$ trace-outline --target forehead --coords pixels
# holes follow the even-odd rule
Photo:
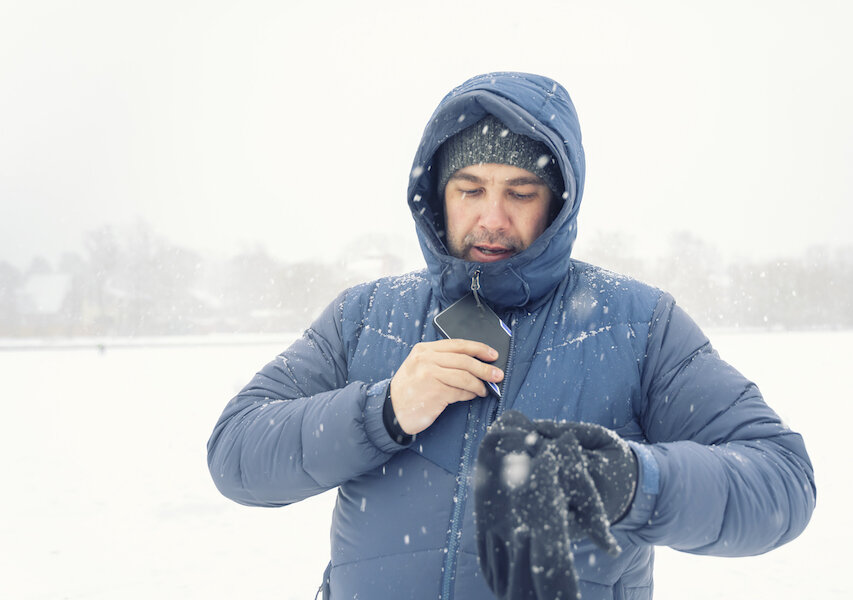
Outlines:
[[[484,183],[499,183],[513,185],[545,185],[541,178],[533,173],[522,168],[510,165],[495,163],[483,163],[467,166],[457,171],[452,175],[451,179],[459,179]]]

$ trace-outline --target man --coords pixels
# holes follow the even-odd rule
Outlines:
[[[475,77],[447,94],[430,119],[414,161],[408,198],[428,270],[364,284],[343,292],[292,346],[260,371],[224,411],[209,442],[209,469],[220,491],[240,504],[281,507],[338,486],[331,536],[331,562],[326,578],[330,598],[492,598],[496,582],[485,578],[478,562],[478,528],[491,528],[485,509],[475,519],[472,475],[478,456],[501,451],[502,438],[489,446],[488,427],[498,419],[489,436],[534,427],[547,438],[548,428],[583,427],[605,433],[624,452],[622,507],[602,522],[622,551],[616,557],[599,549],[588,537],[573,534],[571,549],[582,598],[651,598],[653,546],[659,544],[706,555],[759,554],[795,538],[809,521],[815,498],[812,469],[800,436],[786,428],[763,401],[757,388],[719,358],[699,329],[665,292],[570,258],[584,182],[584,156],[576,113],[567,92],[550,78],[520,73],[494,73]],[[475,341],[441,339],[432,318],[468,292],[497,313],[513,332],[506,369],[495,369],[493,348]],[[566,496],[592,496],[600,509],[597,485],[578,486],[566,485]],[[568,447],[591,452],[578,429]],[[483,569],[495,566],[480,534]],[[559,460],[552,467],[557,482],[569,482]],[[499,384],[500,396],[485,385]],[[528,517],[548,516],[546,509]]]

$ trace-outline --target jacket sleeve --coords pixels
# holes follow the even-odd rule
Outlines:
[[[648,444],[632,444],[640,459],[640,485],[630,515],[621,525],[633,529],[627,534],[637,542],[669,546],[692,553],[729,556],[760,554],[793,539],[805,528],[813,511],[816,493],[812,467],[801,436],[788,428],[764,401],[757,387],[719,357],[698,327],[668,294],[662,295],[652,319],[645,361],[642,368],[643,406],[637,411]]]
[[[343,295],[324,311],[303,336],[261,370],[239,394],[228,403],[208,442],[208,465],[217,488],[226,496],[241,504],[272,507],[285,505],[325,491],[381,465],[404,446],[396,443],[387,433],[382,418],[382,408],[390,380],[375,382],[348,381],[346,349],[342,334]]]

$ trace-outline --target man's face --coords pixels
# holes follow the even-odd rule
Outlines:
[[[517,167],[501,164],[482,164],[468,166],[454,173],[448,182],[445,191],[445,212],[448,249],[451,255],[464,260],[476,262],[492,262],[505,259],[527,248],[547,228],[552,193],[540,178],[528,171]]]

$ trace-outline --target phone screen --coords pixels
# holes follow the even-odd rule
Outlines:
[[[505,371],[510,347],[511,330],[489,307],[482,303],[478,306],[473,294],[469,293],[440,313],[434,319],[435,325],[444,337],[450,339],[466,339],[484,343],[498,351],[499,355],[491,364]],[[501,387],[492,382],[485,383],[501,398]]]

